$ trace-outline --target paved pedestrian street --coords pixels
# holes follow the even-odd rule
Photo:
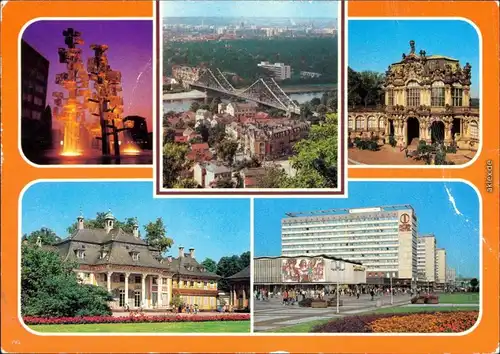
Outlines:
[[[297,304],[284,306],[280,298],[272,298],[266,301],[254,300],[254,308],[253,315],[255,332],[272,331],[280,328],[313,321],[324,320],[342,317],[348,315],[352,315],[375,310],[379,308],[384,308],[409,304],[410,300],[410,295],[400,295],[394,296],[393,305],[390,304],[391,297],[386,295],[377,297],[372,302],[369,295],[361,295],[360,299],[348,296],[342,296],[343,306],[340,306],[340,313],[336,314],[336,307],[322,308],[299,307]]]

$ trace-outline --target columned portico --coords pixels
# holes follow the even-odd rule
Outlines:
[[[162,303],[163,281],[162,275],[160,274],[161,275],[157,275],[157,279],[158,289],[157,291],[158,295],[157,294],[158,302],[158,307],[162,307],[163,304]]]
[[[129,305],[128,296],[129,285],[128,282],[130,274],[131,273],[127,273],[129,272],[125,273],[125,288],[124,297],[125,301],[124,302],[126,308]]]
[[[141,305],[143,308],[147,307],[146,304],[146,280],[147,274],[143,273],[141,279]]]
[[[110,292],[111,292],[111,278],[113,274],[113,272],[107,272],[107,291]]]

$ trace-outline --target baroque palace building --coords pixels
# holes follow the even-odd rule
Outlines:
[[[383,86],[385,103],[382,109],[354,109],[349,112],[348,119],[348,127],[350,140],[357,137],[366,138],[378,138],[380,143],[389,145],[389,137],[393,136],[398,146],[406,147],[412,143],[416,145],[420,140],[424,140],[428,143],[442,142],[446,145],[451,145],[454,141],[459,149],[477,150],[479,139],[479,109],[471,107],[470,91],[471,79],[471,65],[467,62],[463,68],[458,60],[440,55],[427,55],[423,49],[417,54],[415,50],[415,41],[410,41],[410,54],[402,54],[402,60],[390,65],[385,73],[385,78]]]
[[[115,218],[109,211],[105,216],[105,226],[101,229],[86,229],[82,215],[77,218],[77,229],[71,236],[58,242],[50,247],[57,251],[63,259],[76,262],[79,266],[75,269],[83,283],[101,286],[107,289],[113,296],[113,300],[110,305],[112,309],[136,308],[151,309],[169,309],[173,296],[180,296],[182,302],[191,305],[198,305],[201,310],[215,310],[217,306],[217,280],[221,277],[209,272],[195,260],[195,248],[189,249],[189,253],[185,253],[183,247],[179,247],[179,253],[177,258],[171,256],[163,257],[159,251],[140,238],[137,221],[133,227],[133,233],[127,233],[123,229],[115,227]]]

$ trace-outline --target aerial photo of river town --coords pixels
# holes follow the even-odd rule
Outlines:
[[[338,148],[337,95],[338,68],[337,1],[306,2],[256,1],[214,1],[192,2],[164,1],[161,6],[163,41],[163,145],[162,150],[163,188],[338,188],[337,152]]]

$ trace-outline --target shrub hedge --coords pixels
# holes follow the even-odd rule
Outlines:
[[[142,315],[122,316],[90,316],[68,317],[35,317],[27,316],[23,318],[24,324],[29,325],[58,324],[87,324],[110,323],[149,323],[172,322],[196,322],[219,321],[243,321],[250,320],[250,314],[237,313],[239,314],[231,314],[203,315],[153,315],[153,316],[141,314]]]

